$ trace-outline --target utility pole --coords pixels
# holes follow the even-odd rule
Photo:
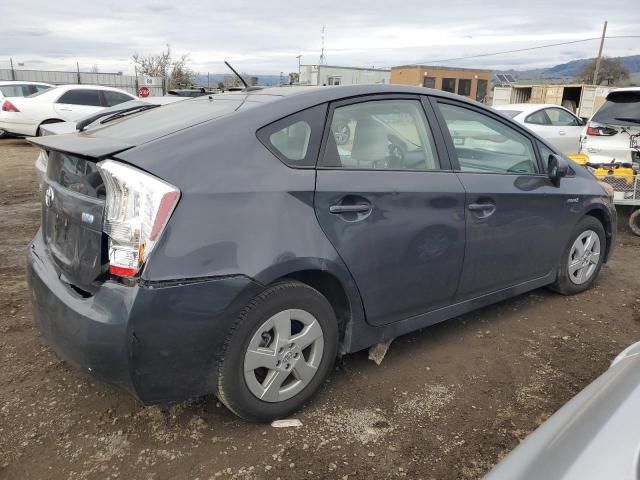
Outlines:
[[[302,54],[300,54],[295,57],[298,59],[298,83],[300,84],[301,66],[301,60]]]
[[[593,84],[598,86],[598,77],[601,60],[604,42],[606,33],[607,25],[607,21],[605,21],[604,24],[598,55],[596,61],[594,74],[593,79]]]
[[[11,73],[12,80],[14,81],[16,80],[16,76],[14,68],[14,66],[13,62],[12,57],[10,57]]]
[[[319,60],[319,65],[326,65],[326,59],[324,51],[325,49],[325,25],[323,25],[321,31],[321,52]]]
[[[79,66],[79,62],[77,60],[77,83],[79,84],[81,83],[81,79]]]

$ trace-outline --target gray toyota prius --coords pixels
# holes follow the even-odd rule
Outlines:
[[[616,217],[610,192],[590,174],[526,128],[477,103],[436,90],[392,85],[362,85],[336,87],[280,87],[205,96],[156,108],[128,110],[101,116],[77,133],[32,139],[48,158],[42,189],[42,226],[28,249],[28,275],[36,321],[49,344],[70,364],[125,389],[145,403],[160,403],[213,393],[233,412],[254,422],[289,416],[315,394],[329,373],[335,358],[536,288],[550,286],[562,294],[575,294],[591,287],[614,244]]]

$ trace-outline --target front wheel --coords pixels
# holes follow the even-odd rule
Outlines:
[[[248,420],[263,422],[288,416],[305,404],[317,391],[333,366],[338,347],[338,329],[334,311],[326,298],[313,288],[296,281],[286,281],[270,287],[251,301],[241,312],[226,341],[218,366],[218,397],[231,411]]]
[[[604,229],[601,223],[593,217],[586,215],[576,226],[565,250],[559,267],[557,280],[551,287],[565,295],[572,295],[589,289],[597,277],[602,266],[606,249],[606,238]]]

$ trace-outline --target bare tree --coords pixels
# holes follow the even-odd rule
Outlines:
[[[95,64],[91,67],[90,72],[93,73],[99,73],[99,68],[97,64]]]
[[[188,67],[187,63],[189,59],[187,54],[183,55],[175,61],[172,57],[171,48],[167,44],[167,49],[159,54],[142,55],[136,52],[132,57],[138,73],[144,75],[162,77],[166,79],[169,88],[187,87],[192,86],[193,82],[194,72]]]
[[[605,81],[609,84],[616,84],[624,80],[629,79],[629,71],[622,62],[620,58],[603,57],[600,64],[598,78],[594,83],[593,80],[593,75],[594,75],[596,59],[593,59],[583,65],[578,75],[579,80],[586,83],[592,83],[599,85]]]

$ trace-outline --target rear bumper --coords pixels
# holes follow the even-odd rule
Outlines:
[[[96,376],[129,392],[146,404],[172,401],[215,392],[217,359],[223,343],[240,308],[261,290],[260,286],[248,278],[240,276],[211,279],[187,283],[127,286],[111,281],[105,282],[94,296],[85,298],[61,281],[38,233],[35,240],[28,247],[27,270],[35,320],[47,342],[63,360],[78,369]]]
[[[33,136],[36,134],[36,126],[30,123],[11,122],[2,120],[0,120],[0,129],[5,131],[16,135]]]

